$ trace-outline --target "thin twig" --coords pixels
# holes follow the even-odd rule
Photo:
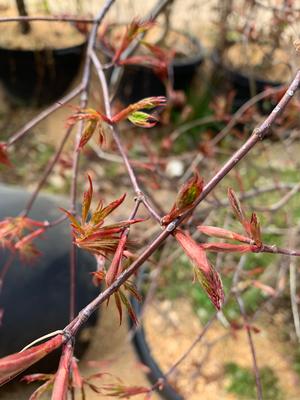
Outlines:
[[[47,117],[52,113],[81,93],[84,87],[81,83],[73,89],[73,90],[63,97],[58,101],[48,107],[28,122],[20,129],[11,136],[7,142],[7,147],[11,146],[17,141],[23,137],[27,132]]]
[[[251,352],[253,367],[254,372],[255,376],[256,385],[257,393],[257,399],[259,400],[263,400],[262,392],[262,388],[259,371],[258,367],[257,362],[256,352],[252,336],[251,329],[250,324],[249,326],[247,315],[245,310],[244,303],[241,297],[238,293],[236,293],[236,297],[240,310],[241,313],[244,320],[244,323],[247,334],[249,345]]]
[[[34,191],[31,195],[24,209],[24,210],[21,214],[22,216],[26,217],[29,213],[40,191],[47,180],[48,177],[52,171],[58,160],[64,147],[64,146],[68,139],[72,131],[72,127],[69,127],[66,131],[65,135],[64,135],[60,144],[56,152],[53,157],[48,164],[43,174]]]
[[[106,0],[105,4],[100,10],[93,24],[88,41],[82,79],[82,90],[80,98],[80,108],[85,108],[88,102],[88,93],[90,81],[91,69],[91,59],[90,55],[94,48],[97,36],[98,27],[111,6],[116,0]],[[70,207],[73,214],[76,214],[77,183],[77,178],[78,174],[80,153],[77,149],[83,130],[83,121],[81,121],[79,125],[76,137],[75,150],[75,154],[73,159],[72,172],[71,195],[71,203]],[[76,290],[76,280],[77,258],[77,249],[74,243],[72,243],[70,258],[70,320],[74,320],[76,305],[76,300],[75,296]]]
[[[0,19],[0,23],[12,22],[17,21],[17,22],[21,21],[25,21],[32,22],[39,21],[58,22],[56,21],[63,22],[75,22],[90,23],[94,23],[96,19],[92,18],[77,17],[59,16],[19,16],[17,17],[1,17]]]

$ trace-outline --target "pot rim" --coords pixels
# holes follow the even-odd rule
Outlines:
[[[71,52],[75,50],[80,50],[84,48],[87,44],[87,38],[83,43],[72,46],[70,46],[63,48],[50,48],[38,49],[29,49],[11,48],[7,48],[0,46],[0,52],[13,53],[28,54],[35,53],[39,53],[44,54],[48,52],[51,52],[59,54],[62,53],[66,53]]]
[[[164,377],[164,374],[160,367],[152,355],[152,353],[146,339],[146,335],[142,323],[137,328],[133,323],[129,316],[129,327],[133,330],[132,341],[139,357],[142,363],[149,367],[150,371],[147,375],[152,384],[155,384],[160,378]],[[185,400],[173,387],[167,380],[164,384],[163,389],[158,392],[167,400]],[[143,305],[137,301],[137,299],[131,296],[130,300],[135,313],[139,317],[143,309]],[[139,275],[136,280],[137,288],[141,285],[144,279],[146,267],[142,267]]]
[[[216,49],[211,54],[211,60],[214,64],[216,66],[222,67],[224,71],[228,74],[234,75],[238,78],[240,78],[245,80],[249,80],[250,78],[250,74],[248,74],[242,71],[227,64],[221,58]],[[253,75],[254,80],[259,84],[263,85],[276,86],[280,86],[280,85],[284,84],[284,82],[276,81],[262,78],[256,75]]]

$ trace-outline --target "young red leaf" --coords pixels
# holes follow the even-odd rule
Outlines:
[[[127,239],[127,235],[123,234],[120,239],[119,243],[110,266],[106,274],[106,286],[110,286],[117,277],[118,275],[119,267],[122,262],[123,253],[125,248]]]
[[[151,115],[141,111],[134,111],[127,117],[128,119],[133,125],[144,128],[150,128],[156,125],[158,121],[159,120],[155,117]]]
[[[256,214],[257,213],[252,213],[250,221],[250,226],[251,236],[254,241],[258,247],[260,247],[262,246],[261,233],[260,227],[260,223]]]
[[[84,192],[82,204],[82,224],[84,224],[85,223],[89,212],[93,194],[93,186],[92,181],[90,176],[88,175],[89,184],[89,188],[88,190]]]
[[[74,388],[81,389],[83,388],[83,379],[79,371],[77,360],[76,360],[73,356],[71,364],[72,372],[72,385]]]
[[[122,384],[115,384],[117,385],[111,384],[107,384],[104,388],[106,391],[108,396],[113,397],[117,397],[121,399],[127,399],[131,397],[131,396],[135,396],[139,394],[142,394],[149,393],[149,388],[138,386],[126,386]]]
[[[61,346],[63,339],[62,335],[58,335],[53,338],[37,346],[35,346],[24,351],[10,355],[0,359],[0,386],[12,379],[20,373],[53,351]]]
[[[246,244],[244,245],[225,243],[214,243],[210,242],[212,243],[204,243],[200,245],[203,249],[208,251],[215,252],[224,252],[228,253],[235,252],[239,252],[243,253],[248,252],[252,252],[255,246]]]
[[[132,296],[139,302],[143,301],[142,300],[142,297],[140,293],[138,291],[136,287],[133,282],[128,281],[124,283],[124,286],[125,290],[129,291]]]
[[[77,151],[81,150],[88,142],[91,138],[96,130],[98,123],[98,121],[93,119],[87,121],[82,133],[79,144],[78,143]]]
[[[3,164],[9,167],[12,167],[12,165],[8,157],[6,149],[6,145],[4,143],[0,143],[0,164]]]
[[[53,385],[54,377],[52,379],[47,381],[34,391],[30,397],[29,400],[37,400],[43,397],[44,397],[45,393],[50,392],[52,389]]]
[[[216,237],[225,239],[229,239],[236,240],[240,242],[249,243],[250,239],[249,238],[242,235],[237,234],[234,232],[225,229],[212,226],[205,226],[201,225],[196,228],[200,231],[200,232],[208,236]]]
[[[229,188],[228,191],[228,196],[229,202],[232,208],[234,213],[239,221],[243,226],[245,230],[248,235],[252,235],[251,234],[249,223],[245,215],[244,211],[238,198],[233,189]]]
[[[136,315],[130,302],[127,298],[125,294],[120,290],[118,292],[120,296],[120,298],[122,302],[125,306],[130,317],[132,321],[135,325],[138,325],[138,320]]]
[[[34,374],[27,375],[21,378],[21,381],[23,381],[27,383],[30,383],[38,381],[46,381],[52,378],[53,376],[53,374],[36,373]]]
[[[146,31],[153,26],[154,22],[150,20],[148,21],[142,21],[136,18],[126,27],[126,30],[121,40],[120,46],[119,47],[115,53],[112,62],[117,64],[123,52],[129,45],[137,36],[138,35]]]
[[[119,293],[119,291],[118,291],[114,293],[114,297],[116,305],[119,315],[119,320],[121,326],[122,323],[122,318],[123,314],[122,309],[122,305]]]
[[[106,275],[104,270],[98,270],[100,271],[91,272],[91,273],[93,276],[93,282],[96,287],[100,287],[102,283],[105,278],[105,274]]]
[[[186,233],[179,229],[175,229],[174,235],[177,240],[187,255],[191,260],[195,267],[195,272],[198,279],[200,283],[217,310],[220,310],[223,304],[224,300],[224,293],[223,289],[222,282],[218,273],[213,267],[208,260],[204,249],[195,242],[190,235]]]
[[[94,109],[90,108],[91,109],[83,109],[77,108],[77,111],[73,114],[67,119],[67,126],[72,126],[79,121],[84,121],[85,125],[83,129],[82,133],[77,149],[77,151],[81,150],[88,142],[96,131],[99,135],[99,143],[100,145],[104,142],[105,138],[105,123],[111,123],[111,120],[107,117]]]
[[[31,263],[33,261],[38,257],[41,255],[40,251],[34,246],[32,242],[35,238],[39,236],[45,232],[45,228],[41,228],[25,236],[14,245],[14,249],[18,251],[19,255],[23,262],[27,263]]]
[[[153,70],[158,76],[162,81],[166,81],[168,78],[169,70],[169,66],[171,63],[175,55],[175,50],[167,50],[159,47],[150,43],[143,41],[142,40],[142,44],[150,50],[153,55],[153,57],[156,61],[156,65],[154,64],[152,68],[153,68]]]
[[[29,400],[37,400],[46,393],[46,392],[51,390],[52,388],[53,383],[55,375],[53,374],[47,374],[37,373],[35,374],[27,375],[22,378],[21,381],[24,381],[29,384],[30,383],[38,381],[45,381],[45,383],[43,384],[34,391],[30,397]]]
[[[155,97],[151,97],[143,99],[135,103],[130,105],[126,108],[121,111],[117,114],[113,116],[112,120],[113,124],[119,122],[127,118],[134,124],[138,126],[146,127],[150,127],[156,124],[157,119],[152,116],[140,110],[151,109],[161,106],[166,106],[166,97],[162,96],[157,96]]]
[[[120,198],[111,202],[110,204],[103,208],[102,206],[102,202],[99,203],[97,208],[91,217],[91,222],[95,225],[99,224],[100,221],[105,219],[109,214],[122,204],[127,194],[123,194]]]
[[[196,173],[186,182],[182,186],[178,193],[174,204],[171,210],[167,215],[162,218],[162,224],[165,225],[169,224],[170,222],[181,215],[185,212],[192,208],[202,192],[204,183],[203,179],[199,176],[198,172],[194,172]]]

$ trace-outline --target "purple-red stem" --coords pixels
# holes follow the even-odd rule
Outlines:
[[[69,137],[72,131],[72,127],[69,127],[66,131],[66,132],[61,142],[59,147],[54,155],[52,159],[48,164],[41,179],[37,185],[35,191],[32,193],[30,198],[23,212],[22,211],[22,216],[26,217],[29,213],[39,193],[53,169],[60,156],[65,144]]]
[[[98,27],[109,9],[116,0],[106,0],[105,4],[100,10],[92,26],[88,42],[84,67],[81,85],[82,85],[82,91],[80,99],[80,108],[85,108],[88,101],[88,92],[90,80],[91,68],[91,61],[90,54],[94,47],[97,35]],[[81,121],[77,132],[74,155],[72,170],[71,199],[71,212],[76,213],[77,183],[77,179],[78,173],[80,152],[76,152],[83,128],[83,122]],[[70,257],[70,320],[73,320],[75,316],[76,300],[75,291],[76,293],[76,279],[77,259],[76,255],[77,251],[75,244],[72,243],[72,247]]]
[[[6,144],[7,144],[7,148],[12,145],[21,138],[32,128],[47,117],[52,113],[58,109],[63,105],[67,103],[79,94],[80,94],[83,89],[83,85],[79,83],[79,85],[75,87],[72,91],[60,99],[58,102],[54,103],[28,122],[20,129],[10,137]]]

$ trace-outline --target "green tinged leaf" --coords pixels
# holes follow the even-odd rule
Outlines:
[[[114,293],[114,297],[117,308],[119,315],[119,320],[121,326],[122,323],[122,305],[121,300],[119,295],[119,291],[118,291]]]
[[[82,223],[83,225],[86,221],[90,207],[93,194],[93,186],[92,181],[90,176],[88,175],[89,184],[89,188],[85,193],[84,191],[82,206]]]
[[[124,304],[131,319],[135,325],[138,325],[138,320],[130,302],[127,298],[125,294],[120,290],[118,292],[120,296],[122,303]]]
[[[140,127],[149,128],[155,126],[158,120],[154,117],[151,115],[141,111],[135,111],[132,113],[127,117],[129,121],[135,125]]]

